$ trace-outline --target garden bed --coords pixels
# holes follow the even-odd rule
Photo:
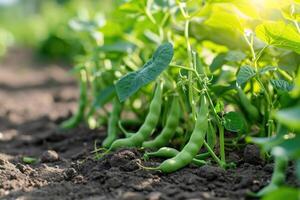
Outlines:
[[[96,139],[100,144],[105,136],[105,129],[90,130],[84,127],[80,127],[69,131],[62,131],[58,129],[58,124],[69,117],[76,107],[77,91],[75,83],[65,69],[55,64],[41,63],[33,60],[31,54],[16,49],[0,64],[0,199],[149,199],[153,200],[158,199],[245,199],[249,191],[257,191],[267,184],[273,172],[273,165],[265,163],[259,159],[259,152],[255,146],[249,145],[244,149],[228,152],[227,159],[236,163],[238,167],[225,171],[213,165],[198,167],[191,164],[187,167],[174,173],[166,174],[142,169],[139,165],[150,166],[156,166],[163,160],[157,159],[143,160],[143,150],[131,149],[123,149],[105,156],[96,162],[91,153]],[[287,183],[291,185],[298,185],[292,165],[287,171]],[[28,165],[23,162],[24,155],[40,159],[37,163]]]

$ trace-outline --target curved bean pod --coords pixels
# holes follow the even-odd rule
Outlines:
[[[68,129],[76,127],[83,119],[84,117],[84,113],[87,103],[88,99],[87,98],[87,85],[86,74],[85,70],[82,69],[80,72],[80,88],[79,103],[77,111],[71,118],[63,122],[60,126],[60,127],[64,129]]]
[[[146,148],[157,148],[157,149],[166,145],[173,137],[175,133],[175,131],[178,125],[180,117],[180,110],[179,101],[177,97],[174,97],[168,116],[166,124],[161,133],[153,140],[149,141],[145,141],[142,146]]]
[[[124,147],[141,147],[144,141],[148,139],[156,127],[158,122],[161,110],[162,98],[162,89],[160,85],[158,85],[155,92],[154,96],[150,104],[148,116],[147,114],[145,121],[138,131],[133,135],[132,136],[127,138],[119,139],[113,142],[108,151],[109,151]]]
[[[153,152],[147,152],[143,155],[147,158],[150,157],[155,157],[170,158],[175,157],[179,152],[179,151],[173,148],[167,147],[163,147],[158,150],[159,151]],[[191,162],[196,165],[198,166],[202,166],[208,163],[206,161],[194,158],[193,158]]]
[[[122,105],[116,97],[115,97],[113,101],[113,109],[110,115],[108,123],[108,133],[105,139],[103,140],[102,145],[103,147],[108,148],[109,148],[112,143],[116,140],[118,133],[118,123],[122,109]]]
[[[201,106],[200,108],[195,126],[188,143],[185,146],[180,153],[179,153],[174,157],[167,160],[162,163],[158,167],[153,169],[159,170],[165,173],[170,173],[175,171],[189,164],[196,155],[200,149],[204,142],[205,137],[208,127],[208,117],[209,111],[208,107],[209,105],[207,100],[205,96],[203,95],[202,94],[201,101]]]

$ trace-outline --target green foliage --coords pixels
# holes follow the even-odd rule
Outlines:
[[[229,166],[226,160],[225,148],[237,149],[244,144],[244,137],[249,142],[259,145],[266,155],[272,155],[275,159],[275,171],[269,185],[260,191],[257,195],[268,195],[279,188],[284,184],[285,171],[288,161],[300,159],[299,142],[300,65],[300,36],[297,5],[289,1],[264,10],[254,2],[246,0],[215,0],[203,1],[202,5],[198,1],[128,0],[119,0],[110,4],[114,8],[105,15],[90,14],[88,18],[77,15],[69,22],[72,32],[69,36],[77,41],[82,49],[74,59],[82,68],[73,70],[75,74],[79,74],[83,67],[86,73],[86,93],[81,93],[80,115],[75,114],[76,126],[83,121],[93,128],[101,126],[108,121],[110,141],[104,146],[109,149],[97,158],[113,150],[124,147],[140,147],[157,149],[166,145],[179,147],[181,151],[176,150],[176,154],[156,168],[164,172],[172,172],[185,166],[193,161],[200,149],[206,151],[204,159],[209,157],[221,167],[225,168]],[[118,121],[122,120],[122,111],[132,117],[138,122],[133,126],[122,122],[125,127],[140,128],[135,134],[128,134]],[[159,96],[156,92],[153,99],[153,86],[158,83],[164,85]],[[122,108],[115,106],[112,110],[109,105],[114,98],[114,105],[118,105],[116,95],[122,104]],[[69,38],[54,35],[59,41],[68,44]],[[117,139],[119,128],[125,133],[125,138]],[[235,132],[234,138],[227,138],[224,129],[229,132]],[[178,99],[178,105],[174,106],[172,99]],[[214,151],[215,147],[220,150],[218,156]],[[208,162],[200,160],[201,165]]]
[[[119,80],[116,84],[116,91],[120,101],[122,102],[123,101],[133,94],[142,87],[154,80],[167,68],[171,61],[173,56],[173,49],[172,44],[168,43],[166,43],[158,47],[158,48],[153,55],[153,56],[140,70],[133,72],[131,72],[127,74]]]
[[[240,113],[234,112],[228,112],[224,117],[224,125],[227,131],[237,132],[244,131],[244,122],[243,118]]]
[[[242,66],[239,71],[237,75],[237,81],[238,85],[241,85],[245,83],[256,75],[256,73],[254,69],[252,68],[254,67],[248,66]]]
[[[282,48],[292,50],[299,54],[300,54],[300,35],[294,27],[290,25],[280,21],[278,22],[265,22],[257,27],[256,29],[256,33],[258,37],[268,44],[271,45]]]

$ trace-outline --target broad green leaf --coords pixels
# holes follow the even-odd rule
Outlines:
[[[283,7],[281,11],[282,11],[282,15],[287,19],[292,20],[300,21],[300,6],[299,4],[295,4],[293,3]]]
[[[284,109],[279,111],[275,113],[275,117],[280,123],[285,125],[292,129],[299,131],[300,131],[300,105],[298,105],[293,107]]]
[[[275,71],[278,69],[276,67],[268,66],[265,67],[259,70],[259,73],[262,74],[266,74],[268,72]]]
[[[223,66],[226,62],[225,58],[226,56],[226,54],[222,53],[221,53],[217,55],[213,60],[210,66],[211,73],[212,72],[213,72],[217,70]]]
[[[172,44],[168,43],[165,43],[158,47],[153,56],[140,70],[133,72],[131,72],[122,77],[115,85],[118,97],[121,102],[125,100],[137,91],[142,87],[149,83],[153,81],[167,68],[171,61],[173,56],[173,48]]]
[[[243,118],[241,114],[236,112],[228,112],[224,117],[225,122],[224,123],[226,130],[234,132],[239,132],[243,130],[244,128],[244,122]]]
[[[295,51],[296,53],[300,54],[300,35],[297,31],[293,26],[289,24],[285,24],[285,23],[281,21],[276,21],[278,22],[266,22],[256,27],[256,35],[262,40],[267,43],[267,44],[286,49]]]
[[[237,75],[237,81],[238,85],[243,85],[241,84],[245,83],[256,75],[256,73],[254,69],[250,66],[249,66],[245,65],[247,66],[242,66],[239,71]]]
[[[291,200],[299,200],[300,198],[300,190],[296,188],[281,187],[277,189],[268,194],[261,199],[264,200],[284,200],[282,199]]]
[[[289,92],[290,91],[293,89],[294,85],[284,80],[280,80],[282,79],[278,80],[272,79],[270,81],[272,85],[275,89]]]
[[[29,164],[33,164],[37,162],[38,160],[38,159],[33,157],[29,157],[25,156],[26,157],[22,157],[24,158],[22,159],[24,163]]]
[[[235,50],[233,51],[229,51],[226,56],[225,59],[226,60],[230,62],[237,62],[241,61],[246,58],[246,56],[243,52]]]
[[[217,4],[212,7],[212,9],[211,14],[207,20],[205,21],[205,25],[212,26],[210,27],[222,28],[230,30],[238,31],[241,33],[243,33],[244,28],[246,21],[245,19],[237,14],[237,9],[234,5],[228,4]]]

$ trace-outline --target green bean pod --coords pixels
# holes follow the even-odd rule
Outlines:
[[[83,120],[84,116],[84,114],[88,99],[87,98],[87,85],[86,74],[85,70],[82,69],[80,72],[80,89],[79,102],[77,110],[75,114],[69,119],[63,122],[60,126],[61,128],[66,129],[74,128]]]
[[[138,131],[130,137],[121,139],[119,139],[113,142],[108,151],[109,151],[124,147],[141,147],[144,141],[147,140],[155,129],[158,123],[159,117],[161,112],[162,96],[162,89],[160,85],[158,85],[155,92],[154,96],[150,104],[149,111],[149,112],[146,117],[145,121]]]
[[[259,191],[256,195],[257,196],[263,196],[275,190],[284,184],[285,180],[285,175],[288,164],[288,159],[284,156],[276,156],[275,158],[274,171],[272,176],[271,181],[268,185]]]
[[[167,147],[163,147],[158,150],[154,152],[147,152],[143,155],[147,158],[150,157],[155,157],[170,158],[175,157],[179,152],[179,151],[173,148]],[[196,165],[198,166],[202,166],[206,164],[207,164],[207,162],[203,160],[198,160],[200,159],[193,158],[191,162]]]
[[[195,126],[188,143],[185,146],[176,156],[167,160],[162,163],[161,164],[161,165],[153,169],[159,170],[165,173],[170,173],[176,171],[181,168],[189,164],[192,160],[197,154],[202,146],[204,142],[205,137],[208,127],[208,116],[209,112],[208,105],[209,105],[207,100],[205,96],[203,94],[201,97],[201,104],[200,109],[198,113],[197,120],[195,124]]]
[[[239,97],[241,101],[242,107],[244,108],[248,115],[249,114],[252,120],[253,119],[258,119],[259,115],[258,109],[253,105],[252,104],[248,98],[247,97],[243,90],[239,87],[237,87]]]
[[[174,97],[166,124],[162,131],[154,140],[148,141],[143,142],[143,144],[142,146],[146,148],[155,148],[157,149],[164,146],[172,139],[174,135],[179,122],[180,116],[180,110],[179,101],[177,97]]]
[[[122,109],[122,105],[116,97],[115,97],[113,101],[113,109],[110,115],[108,123],[108,133],[105,139],[103,140],[102,145],[103,147],[108,148],[109,148],[112,143],[117,139],[118,131],[118,122],[120,118],[120,116]]]

